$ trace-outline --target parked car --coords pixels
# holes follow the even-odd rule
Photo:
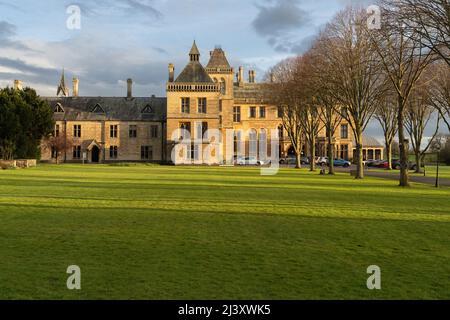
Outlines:
[[[343,159],[334,159],[333,164],[334,162],[334,166],[338,167],[342,167],[347,168],[351,166],[351,162]]]
[[[392,168],[396,170],[400,170],[401,168],[401,164],[400,160],[396,159],[397,160],[393,160],[392,164]],[[413,162],[408,161],[408,169],[411,170],[416,170],[417,166],[417,164]],[[424,167],[423,163],[422,166],[423,167]]]
[[[265,161],[257,159],[256,157],[238,157],[236,161],[236,164],[239,165],[253,165],[260,166],[265,165]]]
[[[316,160],[316,164],[319,165],[327,165],[329,164],[329,160],[328,157],[317,157]]]
[[[388,161],[384,160],[385,161],[380,161],[378,164],[374,165],[374,167],[379,168],[386,169],[390,166],[389,165]]]
[[[288,155],[287,157],[283,158],[280,159],[279,163],[282,164],[288,164],[286,165],[292,164],[296,164],[296,159],[295,155]]]
[[[288,164],[288,165],[292,164],[296,164],[296,156],[294,155],[289,155],[288,157],[280,159],[279,163],[282,164]],[[301,157],[301,159],[300,160],[302,165],[306,165],[310,163],[309,158],[307,157]]]
[[[377,167],[382,163],[386,161],[384,160],[367,160],[365,163],[366,166],[369,167]]]
[[[306,165],[310,164],[310,161],[308,157],[301,157],[301,163],[302,165]]]

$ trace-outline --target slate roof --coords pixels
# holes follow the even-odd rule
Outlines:
[[[177,78],[174,83],[214,83],[210,76],[208,74],[200,63],[201,62],[195,61],[191,61],[185,68]]]
[[[151,97],[138,97],[130,99],[122,97],[44,97],[49,103],[53,110],[59,102],[65,113],[54,113],[54,117],[56,121],[61,121],[65,120],[72,121],[102,120],[119,121],[162,121],[166,119],[167,102],[167,98]],[[105,112],[93,112],[98,104]],[[149,109],[153,112],[141,112]]]
[[[216,48],[212,53],[206,69],[229,69],[231,68],[229,63],[223,50],[219,48]]]
[[[244,83],[241,87],[237,84],[234,85],[234,96],[235,100],[241,101],[245,101],[258,103],[260,102],[267,101],[267,97],[264,97],[264,90],[263,86],[266,85],[263,83]]]

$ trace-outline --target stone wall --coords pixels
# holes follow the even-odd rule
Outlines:
[[[38,162],[34,159],[22,159],[18,160],[0,160],[0,168],[3,169],[23,168],[25,168],[36,167],[37,163]]]

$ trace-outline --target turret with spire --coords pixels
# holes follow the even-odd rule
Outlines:
[[[197,63],[200,59],[200,52],[196,44],[195,39],[193,45],[189,54],[190,58],[190,61],[193,62],[197,61]]]
[[[69,91],[65,83],[65,73],[63,68],[62,74],[59,85],[57,91],[57,96],[61,96],[68,97],[69,95]]]
[[[214,83],[213,81],[203,67],[200,62],[200,52],[197,46],[195,40],[189,53],[190,61],[174,82],[177,83]]]

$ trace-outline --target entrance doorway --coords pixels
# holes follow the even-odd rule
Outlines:
[[[100,157],[100,150],[97,146],[93,146],[92,150],[91,151],[91,159],[92,163],[99,163]]]

